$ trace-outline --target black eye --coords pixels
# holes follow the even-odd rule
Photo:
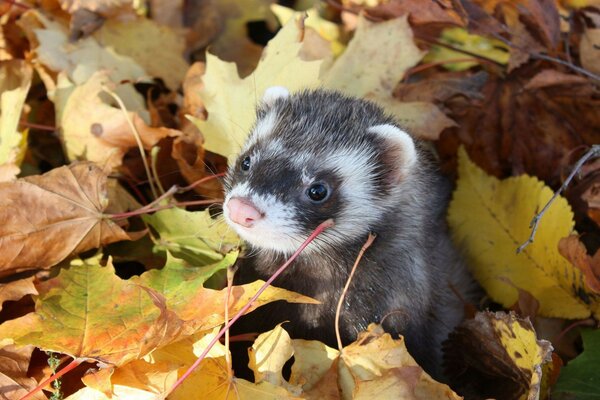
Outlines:
[[[248,171],[250,168],[251,160],[249,156],[247,156],[242,160],[241,165],[241,169],[244,171]]]
[[[307,196],[314,202],[321,202],[325,200],[328,196],[328,190],[327,186],[323,183],[313,183],[307,190]]]

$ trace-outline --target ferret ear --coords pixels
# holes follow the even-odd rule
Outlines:
[[[391,155],[394,159],[395,163],[400,163],[398,179],[402,179],[406,174],[410,172],[415,165],[418,157],[414,141],[410,135],[396,126],[389,124],[384,124],[380,125],[376,125],[369,128],[368,131],[376,134],[383,138],[386,142],[390,144]]]
[[[262,101],[264,105],[268,107],[272,106],[278,99],[284,99],[289,97],[290,93],[288,89],[282,86],[274,86],[266,89],[263,95]]]

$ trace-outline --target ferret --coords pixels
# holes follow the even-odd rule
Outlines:
[[[321,89],[303,91],[293,94],[281,87],[274,87],[267,90],[257,110],[256,121],[236,161],[230,166],[225,181],[224,218],[248,245],[248,256],[240,259],[235,284],[268,279],[321,222],[331,218],[335,224],[315,239],[273,284],[317,299],[322,304],[293,304],[280,301],[264,306],[245,317],[236,331],[263,332],[286,320],[283,326],[293,338],[314,339],[337,348],[334,324],[337,304],[352,267],[370,232],[377,237],[362,258],[345,297],[340,319],[340,333],[344,346],[350,343],[371,323],[381,323],[384,329],[395,337],[403,334],[409,352],[426,371],[438,379],[442,377],[442,343],[451,331],[463,318],[464,302],[476,289],[471,277],[448,235],[445,217],[451,190],[450,183],[440,175],[433,156],[420,141],[412,137],[378,106],[372,102]]]

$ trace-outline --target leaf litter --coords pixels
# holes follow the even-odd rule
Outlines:
[[[183,2],[48,1],[36,6],[25,1],[0,3],[0,220],[0,359],[0,396],[44,398],[42,392],[32,393],[43,377],[34,349],[55,351],[93,367],[74,388],[65,387],[67,398],[155,398],[166,393],[206,349],[223,323],[246,304],[262,283],[224,289],[224,276],[237,259],[240,242],[207,203],[221,195],[218,177],[238,150],[254,120],[254,107],[266,88],[281,84],[292,91],[320,86],[377,101],[415,135],[433,142],[446,173],[459,179],[449,212],[450,229],[494,308],[514,309],[532,319],[532,323],[511,312],[480,312],[457,328],[446,345],[447,367],[456,381],[451,388],[433,381],[407,354],[402,338],[392,338],[373,325],[354,343],[337,351],[317,342],[290,339],[283,325],[259,335],[250,350],[254,383],[235,377],[227,347],[217,341],[200,365],[168,398],[194,398],[200,389],[214,398],[459,398],[453,389],[467,398],[562,398],[599,396],[591,385],[599,361],[592,356],[597,329],[582,331],[584,350],[580,355],[562,350],[564,340],[577,341],[577,324],[597,323],[599,286],[598,162],[588,161],[565,194],[543,215],[535,240],[519,255],[514,250],[529,236],[528,222],[545,204],[587,146],[599,142],[597,45],[600,9],[594,1],[441,1],[428,3],[397,0],[298,2],[292,10],[269,0],[204,2],[183,18]],[[270,287],[254,306],[277,300],[312,302],[301,295]],[[34,139],[46,130],[54,146],[39,147]],[[193,191],[168,191],[171,184],[183,188],[199,180]],[[43,160],[64,158],[70,165],[54,167]],[[545,331],[544,320],[560,327],[558,332]],[[290,375],[284,367],[293,356]],[[138,251],[140,242],[152,249]],[[505,388],[492,394],[489,387]]]

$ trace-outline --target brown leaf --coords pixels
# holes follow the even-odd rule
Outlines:
[[[539,70],[529,63],[505,77],[489,76],[481,91],[482,98],[454,96],[443,102],[449,116],[457,123],[458,127],[446,129],[436,144],[445,168],[453,170],[450,166],[454,164],[458,145],[464,144],[471,158],[488,173],[500,177],[528,174],[536,176],[553,186],[561,184],[561,171],[568,165],[572,151],[580,146],[597,143],[600,126],[600,115],[597,111],[600,106],[600,101],[593,93],[595,89],[590,82],[573,85],[575,78],[567,74],[543,71],[533,82],[530,76],[536,76]],[[553,85],[543,84],[549,73],[559,80]],[[536,89],[523,90],[529,83]]]
[[[579,50],[581,65],[587,70],[596,74],[600,74],[600,29],[596,28],[594,29],[586,29],[581,37]]]
[[[570,261],[573,265],[581,270],[584,274],[585,282],[590,289],[596,293],[600,293],[600,250],[592,257],[588,255],[585,246],[580,241],[577,235],[573,235],[568,237],[561,239],[558,244],[559,251],[561,255]]]
[[[408,14],[411,25],[423,25],[428,24],[445,25],[449,26],[454,25],[462,25],[463,21],[457,12],[454,10],[450,1],[437,1],[424,3],[422,0],[392,0],[387,2],[383,2],[376,7],[365,9],[366,13],[374,18],[392,19]]]
[[[18,348],[12,345],[0,349],[0,399],[19,399],[26,395],[31,390],[37,386],[36,380],[27,376],[31,356],[34,346],[25,346]],[[48,399],[41,391],[30,398],[37,400]]]
[[[12,301],[21,299],[24,296],[30,294],[38,294],[38,293],[33,283],[34,277],[31,277],[23,279],[4,284],[0,284],[0,312],[2,309],[2,302],[11,300]]]
[[[528,319],[517,318],[514,314],[485,312],[481,312],[473,319],[465,321],[451,333],[444,346],[446,373],[461,394],[470,399],[484,399],[491,398],[511,400],[538,398],[541,389],[542,367],[551,362],[552,345],[544,340],[537,340],[535,332]]]
[[[43,267],[49,267],[72,255],[110,243],[122,240],[129,240],[133,238],[113,221],[102,213],[108,207],[107,176],[99,167],[91,163],[80,163],[55,169],[41,176],[32,176],[12,182],[0,183],[0,232],[0,277],[21,270]]]

